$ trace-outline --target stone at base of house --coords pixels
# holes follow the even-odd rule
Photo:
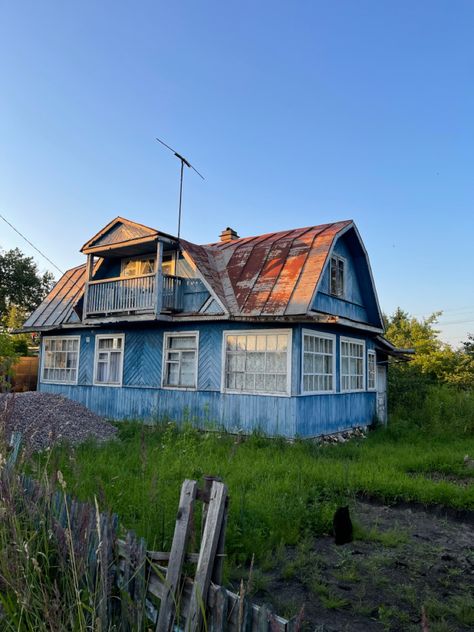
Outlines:
[[[361,438],[367,438],[368,426],[361,426],[359,427],[351,428],[343,431],[331,434],[318,436],[312,439],[315,443],[323,445],[329,444],[333,444],[344,443],[352,439]]]

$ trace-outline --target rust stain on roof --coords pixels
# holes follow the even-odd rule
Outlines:
[[[352,224],[351,220],[277,232],[230,241],[199,245],[180,239],[180,246],[193,262],[207,285],[231,316],[237,317],[242,316],[294,316],[307,314],[316,288],[325,266],[333,244],[338,234]],[[74,321],[73,307],[82,296],[85,279],[85,266],[79,266],[65,273],[44,301],[25,323],[24,328],[50,327]],[[141,229],[156,230],[138,225]]]

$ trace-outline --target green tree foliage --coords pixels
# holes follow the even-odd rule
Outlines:
[[[54,278],[51,272],[40,274],[37,265],[32,257],[26,256],[18,248],[0,252],[0,316],[3,326],[7,326],[6,320],[13,305],[25,316],[36,308],[51,289]]]
[[[423,404],[430,389],[437,385],[447,385],[462,390],[472,390],[474,386],[474,339],[471,335],[460,349],[454,349],[448,344],[441,341],[436,325],[442,312],[436,312],[423,319],[418,319],[399,308],[391,317],[384,316],[387,339],[399,348],[412,349],[416,352],[409,363],[392,363],[389,373],[390,402],[392,410],[401,406],[413,409]]]
[[[9,335],[9,334],[0,330],[0,393],[4,392],[9,390],[11,383],[11,379],[13,375],[13,366],[18,354],[15,349],[15,344],[13,336]]]

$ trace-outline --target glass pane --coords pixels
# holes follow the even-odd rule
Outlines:
[[[101,338],[99,339],[98,340],[98,348],[101,349],[108,349],[112,348],[112,344],[113,344],[112,338]]]
[[[237,336],[237,349],[240,351],[245,351],[246,349],[246,336],[244,335],[241,335]]]
[[[272,334],[271,335],[267,335],[267,351],[276,351],[277,347],[277,336]]]
[[[248,372],[245,376],[245,390],[254,392],[255,387],[255,374],[249,373]]]
[[[236,390],[243,390],[244,386],[244,376],[242,373],[239,373],[235,374],[235,386]]]
[[[120,383],[120,367],[121,353],[117,352],[110,352],[110,364],[109,379],[109,383]]]
[[[276,391],[279,392],[286,392],[286,375],[277,375],[276,378]]]
[[[97,382],[103,383],[106,382],[107,374],[107,363],[103,362],[98,362],[97,367]]]
[[[286,352],[278,352],[272,355],[276,356],[275,357],[275,371],[279,373],[286,373],[287,367],[287,356]]]
[[[123,262],[122,267],[122,276],[127,277],[136,276],[137,274],[137,261],[135,260],[127,260]]]
[[[277,349],[280,351],[287,351],[288,345],[288,337],[285,333],[284,335],[278,335],[277,345]]]
[[[259,373],[255,375],[255,391],[258,392],[264,392],[265,386],[265,382],[264,375],[263,373]]]
[[[265,391],[268,392],[275,392],[276,388],[276,376],[274,375],[265,375]]]
[[[196,346],[196,336],[174,336],[168,338],[168,348],[177,349],[194,349]]]
[[[178,386],[179,380],[179,363],[167,363],[166,385],[171,386]]]
[[[257,350],[260,351],[265,351],[266,349],[266,337],[264,334],[261,334],[257,335]]]
[[[265,354],[260,352],[253,353],[248,353],[246,357],[246,370],[257,373],[258,372],[263,372],[265,368]]]
[[[237,348],[237,337],[232,335],[228,335],[230,336],[227,336],[227,350],[231,351],[235,351]]]
[[[256,336],[254,335],[251,335],[247,336],[247,351],[256,351]]]

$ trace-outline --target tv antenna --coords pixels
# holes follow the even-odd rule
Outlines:
[[[193,169],[197,175],[204,180],[205,178],[186,158],[176,151],[162,140],[160,138],[156,138],[157,141],[167,148],[179,159],[181,163],[180,168],[180,181],[179,198],[178,219],[178,223],[177,238],[179,243],[180,236],[181,220],[182,203],[183,181],[184,167],[185,165],[189,168]]]

